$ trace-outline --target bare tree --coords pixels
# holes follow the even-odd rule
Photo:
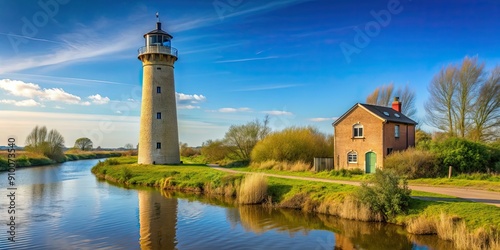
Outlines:
[[[425,105],[425,109],[427,113],[427,120],[429,124],[439,129],[448,132],[449,136],[454,136],[456,133],[456,129],[454,125],[455,119],[455,108],[453,95],[455,95],[457,84],[455,80],[457,70],[454,66],[450,65],[448,67],[442,68],[438,74],[433,79],[428,88],[430,95],[428,102]]]
[[[42,153],[44,152],[43,147],[47,137],[47,130],[46,126],[40,127],[37,125],[31,132],[27,137],[26,140],[25,144],[26,144],[28,150],[33,152]]]
[[[407,85],[403,88],[399,87],[394,91],[394,84],[390,83],[389,85],[385,85],[377,87],[366,99],[366,103],[371,104],[382,106],[391,106],[393,98],[398,96],[403,104],[402,107],[402,113],[409,117],[413,117],[416,113],[415,102],[415,92]]]
[[[445,132],[450,136],[458,136],[464,138],[469,138],[477,141],[494,140],[498,137],[498,128],[500,124],[500,89],[499,85],[500,79],[500,67],[497,67],[491,71],[490,77],[485,79],[484,63],[478,63],[477,58],[473,58],[465,57],[461,64],[457,66],[450,65],[440,71],[434,78],[429,86],[430,97],[425,107],[429,124],[434,126]]]
[[[490,76],[483,85],[479,88],[479,95],[473,107],[473,128],[470,134],[471,139],[478,141],[490,141],[498,139],[498,129],[500,126],[500,66],[496,66],[491,72]]]
[[[64,139],[60,133],[56,130],[52,130],[47,133],[47,129],[44,125],[43,127],[36,126],[28,136],[26,140],[26,150],[32,152],[41,153],[53,160],[55,160],[59,162],[64,160],[65,157],[63,153],[64,143]]]
[[[483,75],[484,63],[478,64],[477,58],[473,58],[465,57],[459,70],[457,76],[457,93],[455,102],[457,107],[457,129],[460,137],[465,138],[469,129],[470,131],[470,112],[472,105],[478,97],[478,91],[483,81]]]

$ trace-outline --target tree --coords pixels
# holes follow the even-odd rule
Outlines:
[[[224,140],[225,143],[240,160],[249,160],[251,152],[255,145],[269,134],[270,130],[268,126],[269,120],[269,116],[266,116],[263,122],[261,122],[257,119],[244,125],[232,125],[226,133]]]
[[[484,63],[478,64],[477,58],[470,58],[466,57],[463,61],[461,66],[457,73],[457,92],[455,104],[457,107],[457,112],[456,116],[457,120],[457,129],[460,137],[465,138],[468,131],[469,125],[470,111],[473,106],[474,102],[478,97],[478,90],[481,84],[483,75]]]
[[[444,68],[434,77],[429,86],[430,97],[425,107],[429,124],[445,132],[451,137],[455,136],[472,139],[477,141],[490,140],[495,140],[498,136],[498,127],[500,120],[500,79],[500,70],[498,66],[490,72],[490,78],[485,78],[484,63],[478,63],[477,58],[473,58],[465,57],[460,66],[450,65]]]
[[[439,73],[434,77],[428,89],[430,93],[429,101],[425,105],[425,109],[427,113],[427,120],[431,126],[432,125],[439,129],[447,132],[450,136],[454,136],[456,133],[456,129],[454,125],[455,119],[455,106],[453,101],[453,97],[457,86],[455,79],[457,69],[451,65],[441,69]]]
[[[93,142],[88,138],[80,138],[75,141],[74,149],[75,148],[77,148],[83,151],[87,151],[92,150],[93,146]]]
[[[257,144],[252,151],[251,156],[252,162],[263,162],[271,160],[282,162],[287,162],[292,163],[301,161],[312,165],[314,157],[333,157],[333,143],[332,136],[328,136],[311,127],[291,127],[278,132],[271,133],[265,138],[257,143]]]
[[[220,161],[226,158],[230,152],[229,147],[225,146],[223,141],[219,140],[208,140],[202,144],[201,153],[205,158],[208,162],[213,163]]]
[[[51,159],[59,162],[64,161],[65,157],[63,153],[64,143],[64,139],[62,135],[56,130],[51,130],[47,134],[47,129],[44,125],[43,127],[36,126],[28,136],[26,140],[26,150],[30,152],[40,153],[46,156]]]
[[[132,145],[134,144],[128,143],[123,147],[128,150],[133,150],[134,146]]]
[[[366,101],[367,104],[370,104],[382,106],[391,106],[393,98],[398,96],[402,103],[403,103],[401,113],[405,114],[406,116],[411,117],[416,114],[415,101],[415,92],[407,85],[403,88],[399,87],[394,91],[394,84],[390,82],[390,84],[377,87],[372,93],[367,96]]]
[[[492,71],[490,76],[483,86],[481,86],[479,90],[479,96],[473,108],[474,111],[472,120],[473,126],[470,137],[475,141],[493,141],[499,138],[500,116],[500,66],[496,66]]]

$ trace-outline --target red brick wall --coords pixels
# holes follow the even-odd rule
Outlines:
[[[358,168],[364,171],[365,169],[365,153],[372,151],[377,155],[377,168],[383,166],[383,144],[382,139],[383,121],[370,113],[362,107],[357,106],[337,124],[335,125],[334,130],[335,143],[334,150],[334,169],[351,169]],[[353,126],[359,122],[363,127],[364,139],[353,138]],[[358,159],[357,163],[348,163],[347,154],[352,150],[356,151],[358,155]]]

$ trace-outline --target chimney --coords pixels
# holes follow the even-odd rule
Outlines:
[[[392,109],[398,112],[401,112],[401,106],[403,104],[399,101],[399,97],[395,97],[393,102],[392,105]]]

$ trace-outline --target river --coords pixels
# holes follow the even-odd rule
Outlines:
[[[267,209],[259,206],[234,206],[231,201],[224,201],[214,198],[166,192],[145,188],[129,189],[113,185],[96,179],[89,171],[99,160],[82,160],[55,165],[20,169],[16,170],[15,191],[8,190],[7,172],[0,173],[0,188],[2,195],[0,201],[0,249],[183,249],[360,249],[449,249],[453,248],[450,242],[440,240],[435,236],[410,236],[400,227],[377,223],[365,223],[339,219],[332,216],[304,214],[298,211],[288,210]],[[8,240],[12,213],[8,215],[11,192],[15,192],[15,231],[14,243]]]

